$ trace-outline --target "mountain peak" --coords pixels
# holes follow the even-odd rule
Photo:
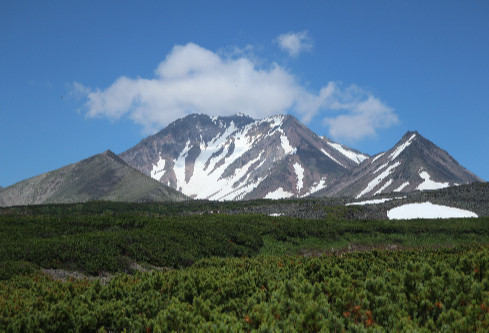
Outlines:
[[[117,155],[109,149],[100,154],[102,155],[110,157],[116,157]]]
[[[326,187],[338,177],[344,176],[354,167],[358,166],[358,161],[351,158],[341,146],[336,147],[323,140],[291,115],[279,114],[258,120],[242,115],[222,117],[212,117],[201,115],[188,116],[169,125],[156,135],[142,142],[120,155],[129,165],[193,198],[217,200],[234,200],[260,198],[293,197],[302,197]]]
[[[415,131],[408,131],[394,147],[387,151],[379,154],[363,163],[355,170],[350,178],[336,185],[334,194],[352,196],[359,198],[394,192],[410,192],[418,190],[427,190],[438,189],[450,186],[482,181],[481,179],[458,164],[458,162],[445,151]]]

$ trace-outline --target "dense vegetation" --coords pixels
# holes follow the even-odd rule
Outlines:
[[[0,215],[0,331],[69,331],[88,332],[100,329],[108,331],[214,331],[261,330],[334,331],[391,330],[410,329],[470,331],[489,330],[489,218],[441,220],[385,221],[344,220],[350,208],[328,206],[329,218],[312,220],[261,215],[237,215],[213,214],[220,205],[206,202],[170,204],[122,204],[97,202],[80,205],[53,205],[2,209]],[[61,268],[96,275],[102,272],[120,272],[105,286],[98,280],[56,281],[40,272],[39,268]],[[142,265],[164,267],[164,270],[144,273],[133,271],[134,261]]]
[[[233,215],[211,214],[203,215],[155,214],[156,209],[165,209],[166,205],[154,205],[152,214],[139,209],[137,204],[128,204],[134,208],[131,213],[125,205],[102,204],[92,205],[40,206],[35,214],[14,213],[0,215],[0,279],[6,279],[18,272],[29,271],[36,267],[80,270],[90,274],[97,274],[102,271],[116,272],[130,270],[130,262],[143,262],[157,266],[178,268],[188,266],[198,260],[214,256],[223,257],[254,256],[258,254],[272,254],[276,255],[331,251],[352,247],[379,247],[396,245],[402,247],[438,246],[474,243],[489,243],[489,218],[434,221],[426,220],[408,221],[366,221],[334,219],[314,220],[256,215]]]
[[[377,251],[349,253],[341,256],[332,255],[310,258],[294,256],[259,256],[255,258],[203,259],[186,269],[115,276],[107,286],[85,280],[62,282],[40,275],[13,278],[0,284],[0,330],[32,332],[41,327],[46,331],[66,332],[115,331],[163,332],[170,331],[287,331],[394,331],[422,329],[426,331],[489,331],[489,251],[486,247],[470,250],[450,249],[418,251]]]

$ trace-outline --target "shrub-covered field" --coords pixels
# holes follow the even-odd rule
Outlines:
[[[399,331],[403,330],[436,331],[489,331],[489,251],[486,247],[467,250],[456,249],[385,251],[360,252],[309,258],[297,256],[260,256],[253,258],[204,259],[185,269],[115,276],[107,286],[85,280],[63,282],[50,280],[47,276],[36,275],[13,278],[0,284],[0,331],[35,331],[41,328],[46,331],[66,332],[117,331],[161,332],[174,331],[301,331],[305,332],[326,331]]]
[[[489,331],[489,218],[444,220],[380,221],[343,220],[337,216],[329,219],[312,220],[260,215],[185,214],[184,204],[179,206],[97,203],[82,205],[58,205],[4,209],[0,217],[0,331],[60,331],[89,332],[101,329],[107,331],[224,331],[283,331],[364,331],[415,330]],[[102,272],[120,273],[104,286],[97,280],[56,281],[40,272],[40,268],[59,268],[97,275]],[[133,271],[133,262],[143,265],[165,267],[163,271],[143,273]],[[206,207],[192,207],[195,212]]]

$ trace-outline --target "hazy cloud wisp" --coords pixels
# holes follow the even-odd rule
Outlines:
[[[329,127],[329,134],[334,138],[343,138],[352,141],[375,134],[376,129],[389,126],[397,122],[397,115],[377,98],[354,85],[344,88],[338,83],[330,82],[317,93],[310,92],[300,85],[292,74],[277,64],[272,64],[266,68],[259,68],[246,56],[226,58],[193,43],[176,46],[157,67],[154,79],[120,77],[111,85],[104,89],[90,89],[77,82],[73,84],[74,93],[84,95],[86,99],[85,107],[87,117],[105,117],[116,120],[125,115],[144,127],[146,133],[152,133],[173,121],[192,113],[203,113],[214,116],[224,116],[243,113],[257,119],[277,114],[294,113],[307,123],[317,116],[323,118],[324,125]]]
[[[276,40],[280,48],[288,53],[291,57],[297,57],[301,53],[307,51],[311,51],[313,47],[313,41],[309,36],[307,31],[300,32],[291,32],[284,34],[279,35]]]

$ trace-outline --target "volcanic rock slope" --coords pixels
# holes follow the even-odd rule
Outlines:
[[[442,189],[451,186],[484,181],[463,167],[449,154],[416,132],[407,132],[403,137],[392,149],[374,156],[366,160],[353,170],[351,174],[332,186],[315,194],[319,196],[352,196],[356,198],[372,197],[379,194]]]
[[[279,115],[257,120],[239,114],[231,117],[211,117],[201,114],[193,114],[172,123],[158,133],[143,140],[138,144],[120,155],[123,160],[145,174],[193,198],[219,200],[235,200],[259,198],[279,198],[304,197],[326,188],[352,172],[368,156],[318,136],[290,115]]]
[[[150,178],[126,164],[123,160],[111,151],[107,151],[81,161],[41,175],[19,182],[0,191],[0,206],[10,206],[53,203],[61,203],[84,202],[91,200],[102,200],[135,202],[148,201],[178,201],[187,199],[184,195]]]

